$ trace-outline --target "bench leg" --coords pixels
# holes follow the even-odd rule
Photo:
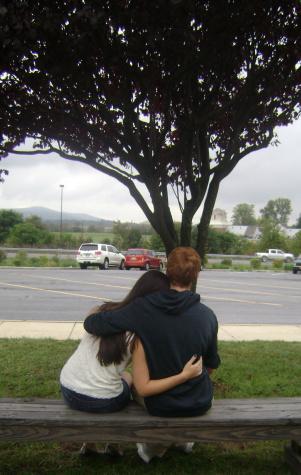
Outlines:
[[[301,441],[298,441],[292,440],[290,444],[285,447],[285,460],[294,474],[299,475],[301,475]]]

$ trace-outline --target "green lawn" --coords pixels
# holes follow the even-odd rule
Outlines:
[[[69,234],[71,237],[76,238],[82,238],[84,243],[85,242],[90,242],[101,243],[110,241],[112,244],[112,242],[116,236],[113,232],[91,232],[87,231],[83,232],[71,232],[67,231],[63,233],[65,234]],[[149,235],[142,235],[142,239],[147,239],[151,236]],[[59,232],[55,232],[53,233],[59,235]]]
[[[285,475],[290,473],[282,460],[283,446],[281,442],[264,442],[260,443],[221,444],[197,445],[193,453],[188,456],[170,450],[162,460],[155,460],[147,467],[137,457],[134,445],[127,446],[125,456],[116,462],[105,455],[90,459],[81,459],[77,454],[78,444],[0,444],[0,474],[27,474],[103,474],[114,475],[150,473],[156,475],[172,472],[176,475],[189,474],[240,475]],[[219,345],[223,365],[214,374],[215,398],[226,397],[237,398],[246,397],[301,396],[300,366],[301,356],[301,343],[257,342],[240,343],[224,342]],[[26,339],[18,340],[2,339],[0,343],[0,397],[21,397],[30,396],[50,398],[60,398],[58,380],[60,369],[78,343],[73,341],[35,340]]]
[[[83,242],[87,242],[87,239],[91,240],[92,242],[96,242],[101,243],[105,241],[103,240],[108,240],[112,241],[113,240],[115,235],[111,232],[87,232],[89,231],[79,232],[67,231],[63,233],[65,234],[69,234],[71,237],[76,238],[83,238]],[[58,235],[61,233],[57,232],[54,232],[54,234]]]

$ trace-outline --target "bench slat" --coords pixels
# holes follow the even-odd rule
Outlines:
[[[272,428],[264,426],[252,427],[249,426],[237,428],[221,427],[209,427],[204,426],[201,430],[197,428],[184,429],[180,428],[155,427],[138,429],[137,427],[133,428],[131,426],[114,428],[98,426],[81,428],[77,427],[37,426],[31,426],[16,425],[0,429],[0,440],[8,442],[9,441],[27,442],[34,441],[43,441],[96,442],[118,442],[122,443],[137,442],[183,442],[192,441],[205,442],[228,441],[236,442],[260,440],[283,440],[300,439],[301,435],[301,429],[296,429],[284,430],[284,428]]]
[[[160,441],[170,442],[191,441],[229,441],[281,439],[301,439],[301,398],[263,398],[265,399],[221,400],[216,400],[212,409],[204,416],[189,418],[162,418],[150,416],[136,404],[132,403],[122,412],[107,414],[96,414],[73,411],[66,407],[62,401],[37,399],[0,399],[0,440],[13,441],[91,441],[132,442],[139,441],[143,442]]]
[[[181,423],[190,425],[192,418],[158,418],[148,415],[145,410],[134,403],[130,404],[127,408],[120,412],[107,414],[94,414],[71,410],[61,401],[47,400],[35,402],[36,401],[25,402],[22,400],[16,400],[9,402],[0,400],[0,422],[7,423],[11,420],[29,420],[40,420],[41,418],[48,421],[53,421],[63,420],[70,422],[86,421],[89,423],[97,419],[103,423],[107,421],[112,424],[139,418],[142,423],[161,423],[165,425],[169,422],[173,424]],[[301,398],[292,398],[288,400],[282,398],[271,401],[258,399],[256,400],[245,400],[243,405],[238,402],[241,400],[217,400],[214,402],[213,409],[203,416],[193,418],[194,422],[202,424],[209,421],[216,423],[224,422],[236,424],[238,422],[247,421],[251,424],[261,422],[270,423],[285,424],[289,421],[301,421]]]

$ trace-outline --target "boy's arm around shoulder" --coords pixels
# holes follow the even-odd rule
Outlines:
[[[94,313],[88,315],[84,322],[84,329],[89,333],[98,336],[104,336],[119,333],[128,330],[134,332],[137,330],[136,320],[137,310],[139,303],[137,298],[137,300],[122,308],[108,311],[97,311]]]

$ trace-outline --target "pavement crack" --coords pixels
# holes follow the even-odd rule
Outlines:
[[[67,337],[68,340],[71,339],[71,336],[74,330],[76,323],[77,322],[74,322],[70,331],[69,335]]]

